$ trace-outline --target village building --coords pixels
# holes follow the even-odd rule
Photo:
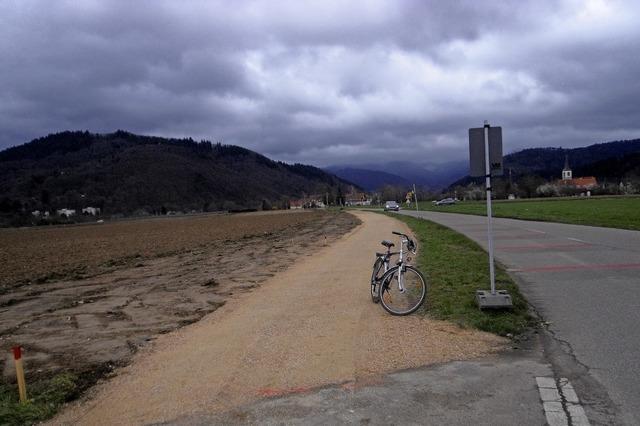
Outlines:
[[[568,155],[566,155],[565,158],[565,165],[562,171],[562,181],[571,181],[572,179],[572,171],[570,167],[569,166],[568,159]]]
[[[101,211],[100,208],[92,207],[87,207],[82,209],[82,214],[87,215],[91,215],[95,216],[100,214]]]
[[[57,210],[57,214],[60,216],[64,216],[69,217],[76,215],[76,210],[74,209],[70,209],[65,208]]]
[[[308,197],[295,200],[291,200],[289,203],[289,208],[292,209],[321,208],[325,208],[326,206],[325,202],[321,200],[323,199],[322,195],[313,195]]]
[[[366,193],[362,192],[353,192],[346,195],[345,200],[345,206],[370,206],[372,201],[370,197]]]
[[[289,204],[291,210],[292,209],[302,209],[304,206],[304,200],[302,199],[298,199],[300,200],[291,200]]]
[[[598,183],[596,178],[592,176],[585,177],[573,178],[571,169],[569,166],[568,154],[565,158],[565,165],[562,171],[562,179],[559,183],[564,186],[574,187],[578,189],[582,189],[589,190],[597,187]]]

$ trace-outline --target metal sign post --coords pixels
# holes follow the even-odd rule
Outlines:
[[[501,127],[491,128],[486,120],[483,128],[469,129],[469,137],[471,172],[471,176],[480,176],[484,175],[486,187],[487,218],[490,283],[491,287],[490,291],[476,290],[476,301],[480,309],[487,308],[512,308],[512,299],[506,290],[496,290],[495,283],[494,249],[493,244],[492,197],[491,175],[502,175],[502,136]]]
[[[418,212],[419,211],[418,206],[418,202],[416,188],[415,184],[413,184],[413,190],[415,202],[416,212]]]

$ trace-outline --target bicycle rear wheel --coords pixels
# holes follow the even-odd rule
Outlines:
[[[381,258],[377,257],[373,267],[373,270],[371,278],[371,295],[373,303],[379,303],[379,283],[381,278],[384,273],[383,262]]]
[[[418,270],[411,266],[405,265],[401,267],[397,266],[387,271],[382,277],[379,286],[379,298],[381,303],[385,310],[394,315],[407,315],[412,313],[420,307],[426,298],[427,288],[427,283],[423,275]],[[403,281],[404,291],[400,291],[398,280],[400,277]]]

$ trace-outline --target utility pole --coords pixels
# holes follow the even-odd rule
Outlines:
[[[416,212],[420,211],[419,210],[418,206],[418,202],[416,188],[415,184],[413,184],[413,190],[415,202]]]

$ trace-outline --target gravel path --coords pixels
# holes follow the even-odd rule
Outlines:
[[[373,251],[378,249],[380,240],[392,237],[391,230],[408,231],[407,226],[394,219],[373,213],[357,212],[363,224],[330,246],[322,248],[267,281],[253,292],[242,294],[197,323],[161,337],[152,347],[140,352],[130,366],[121,370],[116,377],[97,387],[91,397],[70,406],[52,422],[59,424],[141,424],[166,421],[188,415],[226,410],[264,397],[302,392],[317,386],[336,383],[354,386],[375,381],[378,374],[404,368],[483,356],[502,348],[503,340],[487,333],[461,329],[451,324],[427,319],[414,315],[407,317],[392,317],[371,302],[368,285]]]

